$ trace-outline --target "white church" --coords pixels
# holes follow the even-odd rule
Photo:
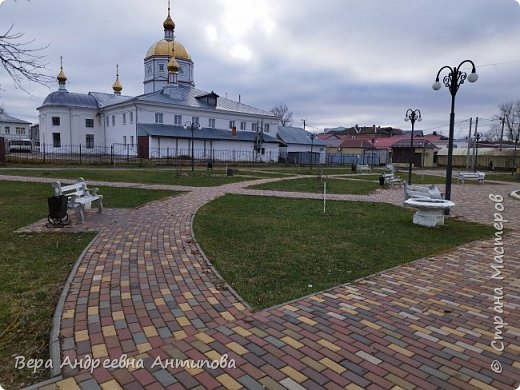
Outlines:
[[[192,149],[194,158],[233,161],[251,161],[278,162],[281,142],[277,137],[279,120],[271,113],[220,96],[213,91],[209,92],[195,88],[194,73],[194,63],[188,51],[174,36],[175,26],[168,6],[168,14],[164,24],[164,38],[151,45],[144,58],[144,94],[135,97],[122,95],[122,85],[117,71],[112,93],[91,92],[87,94],[69,92],[66,87],[67,80],[62,66],[57,78],[59,86],[58,90],[49,94],[39,108],[40,146],[51,152],[69,152],[71,145],[81,145],[83,154],[114,148],[115,153],[127,153],[144,158],[171,157],[192,157]]]

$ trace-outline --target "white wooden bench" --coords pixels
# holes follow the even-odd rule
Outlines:
[[[98,201],[98,213],[103,213],[103,195],[97,194],[98,188],[88,189],[86,184],[83,178],[79,178],[74,184],[68,185],[63,185],[59,182],[55,182],[52,184],[54,196],[66,195],[68,199],[68,207],[74,209],[81,223],[85,222],[85,210],[90,209],[93,201]]]
[[[422,198],[439,199],[443,199],[443,195],[437,187],[433,184],[428,187],[422,186],[412,185],[408,185],[408,183],[404,183],[404,188],[405,200],[412,198]]]
[[[457,178],[457,183],[461,183],[464,184],[464,180],[467,179],[473,179],[477,180],[479,184],[484,184],[485,174],[484,172],[459,172]]]
[[[371,169],[369,165],[367,164],[361,164],[356,166],[356,173],[369,172],[370,174],[371,170]]]
[[[397,186],[401,187],[403,184],[403,180],[400,178],[395,176],[394,173],[382,173],[381,176],[384,180],[383,182],[384,184],[385,189],[386,188]]]

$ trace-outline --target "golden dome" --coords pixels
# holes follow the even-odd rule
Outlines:
[[[123,88],[121,83],[119,79],[119,70],[118,72],[119,67],[120,66],[116,65],[116,79],[112,87],[114,92],[118,94],[122,91]]]
[[[147,52],[145,59],[154,56],[170,56],[173,48],[175,55],[176,59],[191,61],[191,57],[186,48],[177,40],[173,41],[169,41],[162,39],[151,46]],[[171,47],[174,42],[174,48]]]
[[[60,68],[60,71],[57,77],[58,82],[63,83],[65,83],[67,79],[67,78],[64,73],[63,70],[63,68]]]
[[[174,57],[170,57],[170,59],[168,63],[167,68],[170,73],[178,73],[180,69],[180,67]]]
[[[173,20],[170,15],[169,13],[163,24],[164,29],[167,30],[174,30],[175,28],[175,24]]]
[[[121,92],[123,88],[121,83],[119,79],[120,78],[116,78],[116,80],[113,85],[112,87],[115,93],[116,92]]]

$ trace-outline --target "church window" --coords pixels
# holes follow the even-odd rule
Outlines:
[[[52,133],[53,143],[53,147],[61,147],[61,133]]]
[[[52,117],[52,125],[55,126],[60,126],[60,117]]]
[[[25,128],[20,127],[16,127],[16,134],[20,135],[24,135],[25,133]]]
[[[115,126],[115,115],[113,115],[112,118],[112,126]]]
[[[155,113],[155,123],[162,124],[163,122],[163,113]]]
[[[216,122],[215,118],[209,118],[209,128],[215,128],[216,126],[215,122]]]
[[[126,113],[122,113],[122,122],[125,126],[126,122]]]
[[[108,128],[109,126],[109,119],[108,115],[105,119],[105,124]]]
[[[235,125],[235,121],[234,120],[230,120],[232,121],[229,121],[229,128],[232,129],[236,127]]]
[[[252,123],[252,131],[256,132],[258,128],[258,123]]]
[[[89,128],[93,128],[94,126],[94,120],[92,119],[85,119],[85,127]]]
[[[264,127],[264,132],[269,132],[270,130],[270,126],[269,124],[265,124]]]
[[[241,121],[240,126],[240,130],[246,130],[246,123],[245,121]]]
[[[133,123],[134,121],[134,117],[133,113],[134,115],[133,111],[131,111],[129,112],[130,116],[130,123]]]
[[[10,127],[9,126],[5,126],[5,134],[10,134]]]
[[[86,134],[86,148],[89,149],[93,149],[94,147],[94,134]]]
[[[193,116],[192,119],[192,124],[199,124],[199,117],[195,116]]]
[[[130,136],[130,142],[131,146],[134,146],[134,136]]]
[[[150,65],[149,64],[146,68],[146,72],[147,76],[151,76],[152,74],[152,66]]]
[[[164,64],[159,64],[159,70],[160,72],[164,72]]]
[[[174,116],[174,124],[177,125],[182,125],[182,115],[177,115],[179,114],[175,115]]]
[[[125,136],[123,136],[123,143],[126,147],[127,143],[127,137]]]

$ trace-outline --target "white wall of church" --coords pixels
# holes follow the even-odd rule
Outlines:
[[[105,138],[104,139],[103,124],[101,118],[94,109],[69,108],[49,107],[40,110],[40,145],[57,152],[61,151],[65,152],[70,150],[72,146],[77,147],[82,146],[82,150],[86,153],[93,151],[95,147],[104,146]]]

